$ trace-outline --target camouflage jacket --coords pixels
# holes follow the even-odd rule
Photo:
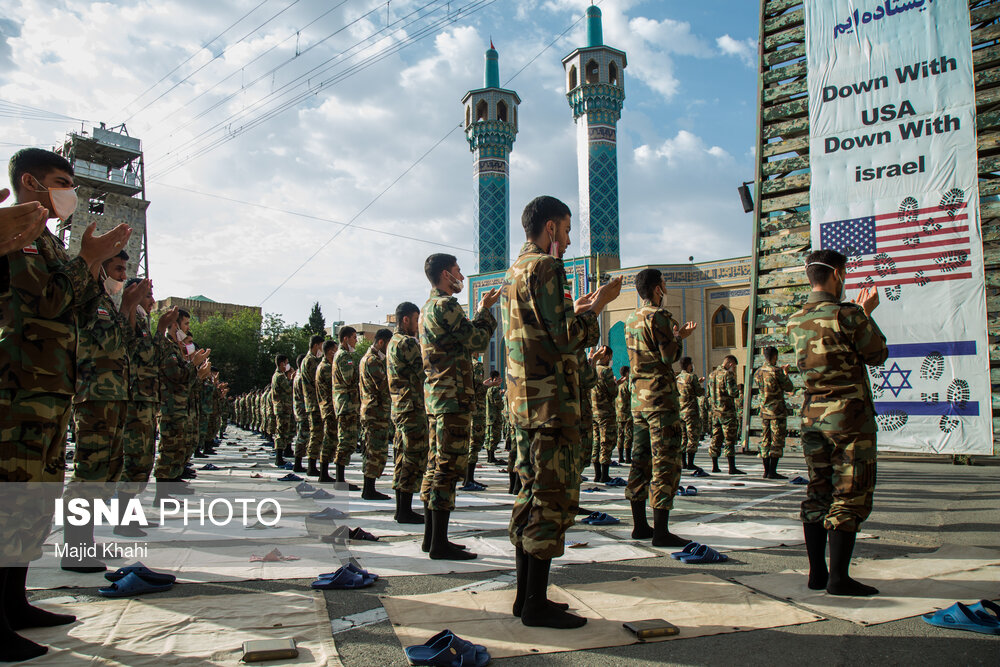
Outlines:
[[[497,386],[488,387],[486,394],[486,419],[489,424],[498,424],[502,422],[503,416],[503,398],[501,388],[498,384]]]
[[[282,371],[276,369],[271,380],[271,401],[276,415],[285,416],[290,416],[293,412],[293,390],[292,383]]]
[[[679,394],[679,406],[681,411],[681,415],[686,418],[696,418],[699,414],[699,410],[698,397],[704,396],[704,391],[698,377],[693,373],[685,371],[681,371],[677,376],[676,380]]]
[[[333,390],[333,366],[331,361],[328,361],[325,356],[319,363],[316,369],[314,380],[318,408],[321,415],[324,419],[327,415],[334,413]],[[303,380],[303,388],[305,389],[305,383]]]
[[[317,368],[321,360],[312,354],[307,352],[298,371],[303,378],[303,396],[307,412],[314,412],[319,410],[319,401],[315,381]]]
[[[102,287],[102,295],[97,308],[97,317],[90,326],[80,331],[78,354],[78,390],[73,402],[77,403],[89,400],[129,400],[129,349],[134,339],[134,331],[125,316],[120,313],[108,294],[104,292]]]
[[[274,391],[271,385],[265,389],[263,410],[266,419],[270,419],[276,417],[275,404],[273,398]],[[272,375],[272,383],[274,379]],[[287,377],[283,379],[287,381]]]
[[[473,414],[475,418],[481,419],[485,419],[486,407],[486,397],[487,389],[484,385],[485,377],[485,371],[483,363],[477,360],[473,360],[473,383],[475,390],[475,398]]]
[[[632,397],[632,413],[679,412],[677,387],[672,364],[680,358],[682,347],[672,332],[675,324],[669,311],[654,304],[649,300],[644,300],[640,307],[627,318],[625,325],[625,339],[629,357],[630,379],[633,386]]]
[[[496,320],[488,310],[479,311],[471,322],[457,298],[435,289],[431,290],[430,297],[423,307],[420,319],[420,344],[424,369],[426,373],[425,393],[426,411],[430,415],[471,412],[474,408],[475,390],[473,377],[472,354],[484,352],[496,327]]]
[[[387,375],[387,360],[373,345],[367,350],[360,363],[361,418],[366,421],[380,423],[387,423],[390,417],[391,407]]]
[[[308,412],[305,405],[304,398],[304,386],[303,379],[304,377],[300,371],[293,382],[293,409],[296,420],[304,420],[308,418]]]
[[[155,332],[151,331],[149,317],[137,313],[135,323],[133,342],[130,347],[130,400],[140,402],[157,402],[159,398],[159,372],[161,360],[161,349],[155,338]]]
[[[188,398],[187,402],[188,408],[188,413],[187,415],[189,420],[197,419],[200,415],[201,411],[201,394],[202,382],[197,376],[197,367],[188,384]]]
[[[201,394],[201,413],[203,417],[209,417],[215,413],[216,409],[216,402],[215,400],[216,388],[210,377],[202,381]]]
[[[352,413],[357,414],[360,408],[359,374],[351,352],[347,351],[346,346],[341,346],[333,358],[332,380],[334,408],[337,415]]]
[[[609,366],[599,366],[595,369],[597,378],[595,385],[591,391],[591,397],[595,417],[599,419],[616,419],[615,404],[617,396],[617,385],[614,373]]]
[[[796,366],[804,376],[804,399],[802,413],[802,428],[835,432],[874,433],[876,429],[872,393],[865,365],[874,366],[883,364],[889,355],[885,337],[874,321],[867,317],[861,307],[852,303],[841,303],[832,295],[814,290],[803,307],[788,320],[787,333],[796,353]]]
[[[421,418],[424,414],[424,384],[425,376],[421,355],[420,344],[416,338],[397,331],[390,340],[387,350],[387,372],[388,384],[391,400],[391,413],[395,419],[397,415],[416,414]]]
[[[709,385],[710,409],[716,413],[729,414],[735,416],[735,400],[738,394],[738,387],[734,370],[727,370],[721,365],[712,371],[709,378]]]
[[[788,377],[782,369],[772,364],[766,362],[754,373],[754,381],[760,393],[760,416],[766,418],[783,417],[787,416],[787,408],[784,397],[784,393],[793,391],[794,387]]]
[[[522,247],[518,257],[505,275],[500,301],[506,347],[506,394],[513,424],[524,429],[569,427],[577,425],[581,419],[581,399],[582,395],[578,351],[597,343],[599,336],[597,316],[592,311],[576,316],[571,290],[562,261],[546,253],[533,243],[527,242]]]
[[[616,412],[617,420],[623,423],[633,421],[631,410],[631,393],[632,395],[631,385],[627,378],[618,387],[618,394],[616,400]]]
[[[99,283],[93,279],[84,260],[78,257],[70,259],[57,238],[46,229],[36,241],[22,250],[0,257],[0,388],[74,396],[77,390],[77,350],[79,330],[91,325],[97,315],[96,310],[101,291]]]
[[[579,366],[580,390],[580,413],[581,417],[580,424],[585,429],[591,427],[593,415],[592,390],[597,384],[598,380],[598,376],[594,367],[590,365],[585,349],[581,348],[577,353],[577,359]]]
[[[169,419],[186,418],[188,411],[188,400],[192,377],[196,376],[196,368],[184,358],[179,346],[165,337],[161,336],[155,339],[160,351],[159,384],[160,392],[160,413],[162,419]]]

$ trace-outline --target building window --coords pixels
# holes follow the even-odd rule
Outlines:
[[[488,111],[488,106],[486,100],[481,100],[476,107],[476,121],[482,121],[487,119]]]
[[[507,110],[507,106],[505,102],[501,100],[497,102],[497,119],[502,122],[507,122],[508,118]]]
[[[594,84],[599,83],[599,68],[598,63],[594,60],[589,60],[585,69],[585,76],[587,84]]]
[[[471,108],[467,106],[466,109],[465,119],[465,123],[467,127],[470,125],[471,121]]]
[[[569,73],[568,86],[569,90],[574,90],[577,86],[578,76],[577,69],[575,65],[570,67]]]
[[[744,348],[748,346],[749,328],[749,308],[744,310],[742,318],[742,345]]]
[[[735,347],[735,319],[731,311],[725,306],[720,306],[712,317],[712,344],[713,348],[730,348]]]
[[[618,85],[618,68],[615,62],[613,61],[609,63],[609,81],[611,85]]]

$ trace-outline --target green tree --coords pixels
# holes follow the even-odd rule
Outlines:
[[[353,354],[353,358],[356,365],[360,364],[361,359],[372,343],[370,340],[362,336],[359,331],[358,342]]]
[[[203,321],[191,320],[191,332],[197,346],[212,349],[211,358],[212,364],[220,370],[220,379],[229,383],[231,395],[242,393],[262,383],[257,360],[259,352],[261,335],[261,317],[254,310],[240,310],[236,315],[228,319],[216,314]]]
[[[310,334],[325,336],[325,319],[320,308],[320,304],[317,301],[313,306],[305,328]]]

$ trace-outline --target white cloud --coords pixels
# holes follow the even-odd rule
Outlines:
[[[749,67],[753,67],[757,59],[757,40],[750,38],[739,40],[735,39],[728,34],[717,38],[716,43],[718,47],[723,54],[737,57]]]

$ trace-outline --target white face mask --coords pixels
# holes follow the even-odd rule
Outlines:
[[[322,350],[318,350],[315,354],[315,357],[319,359],[323,358],[324,354],[323,354]]]
[[[52,210],[56,217],[65,222],[76,210],[78,203],[76,188],[46,188],[36,180],[40,189],[34,190],[37,192],[47,192],[49,193]]]
[[[186,334],[179,328],[178,328],[175,333],[176,341],[182,344],[186,337]]]
[[[184,346],[185,352],[186,354],[190,355],[194,353],[195,349],[195,345],[191,343],[188,344]]]
[[[454,274],[449,273],[453,293],[459,293],[463,291],[464,287],[464,280],[460,280],[454,276]]]
[[[119,294],[123,289],[125,283],[109,276],[104,279],[104,286],[108,293],[108,294],[113,296]]]
[[[136,308],[137,312],[140,317],[144,318],[148,317],[148,313],[145,310],[141,305],[137,305]]]

